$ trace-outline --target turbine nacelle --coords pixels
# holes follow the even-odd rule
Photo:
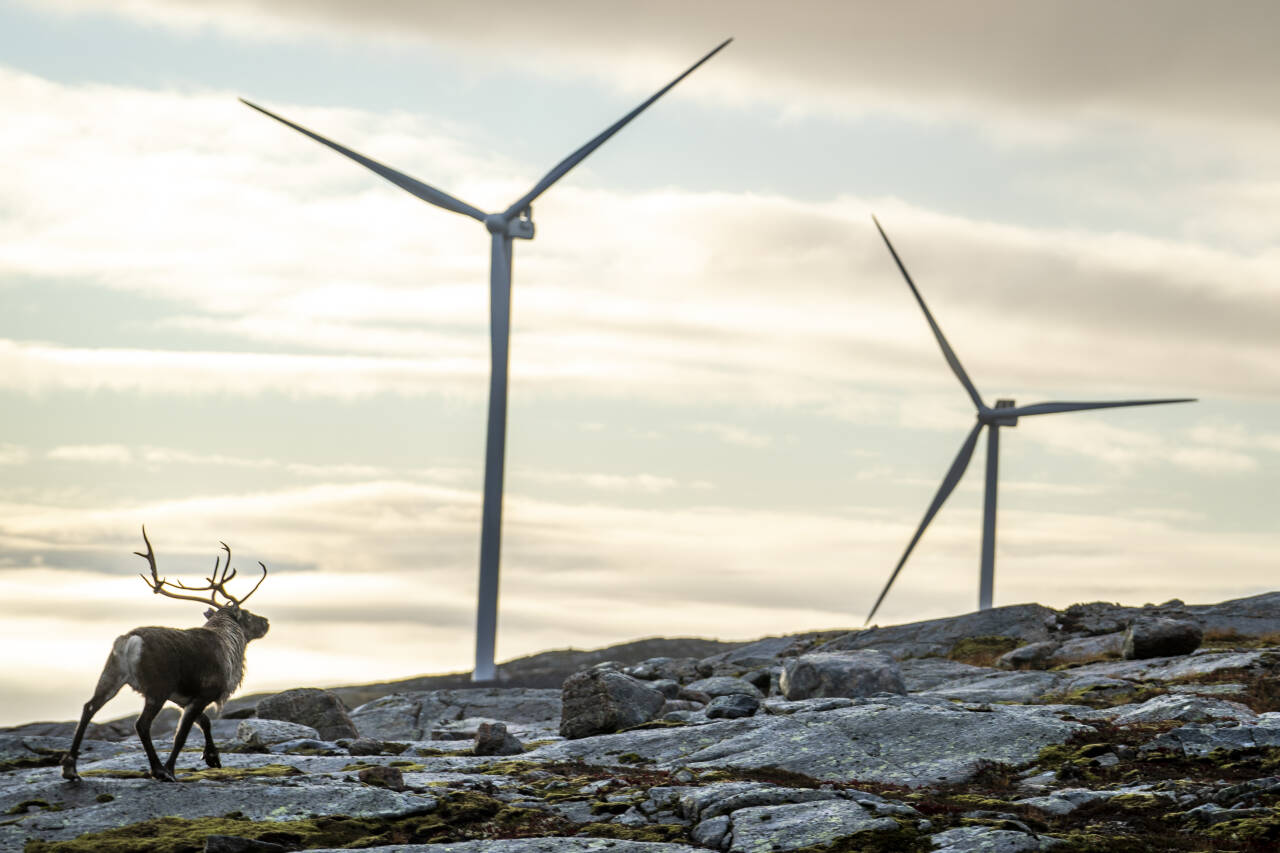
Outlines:
[[[1016,427],[1018,419],[1017,415],[1002,415],[1000,410],[1015,408],[1015,401],[1010,399],[998,399],[994,408],[985,407],[978,413],[978,421],[986,425],[1008,427]]]
[[[497,213],[486,215],[483,222],[487,230],[492,234],[503,235],[516,239],[532,239],[536,233],[532,219],[532,207],[531,205],[515,216],[509,216],[505,213]]]

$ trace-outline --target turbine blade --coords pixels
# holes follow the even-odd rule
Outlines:
[[[357,162],[394,184],[423,200],[442,208],[469,216],[483,223],[486,213],[444,192],[373,160],[313,132],[241,97],[241,102]]]
[[[922,309],[947,362],[968,393],[978,410],[982,411],[987,408],[932,315],[892,244],[874,214],[873,220],[883,240]]]
[[[1192,402],[1196,402],[1196,398],[1171,398],[1128,401],[1096,402],[1047,402],[997,410],[1001,417],[1022,417],[1034,415],[1095,409]]]
[[[726,40],[701,58],[686,70],[630,112],[564,159],[544,176],[532,189],[508,208],[503,215],[509,219],[527,207],[541,194],[663,95],[731,42],[732,38]]]
[[[971,430],[943,480],[937,493],[928,508],[918,528],[913,536],[870,612],[864,625],[869,624],[892,586],[910,554],[925,530],[959,482],[968,466],[975,449],[978,436],[984,425],[980,421]]]

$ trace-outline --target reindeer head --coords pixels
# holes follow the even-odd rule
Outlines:
[[[158,576],[154,552],[143,525],[142,532],[147,552],[133,552],[149,562],[151,578],[140,575],[155,594],[162,594],[171,598],[213,605],[204,615],[210,621],[221,618],[229,618],[239,626],[248,641],[265,636],[269,628],[269,620],[245,610],[242,605],[258,588],[267,575],[266,565],[260,562],[262,576],[250,592],[238,598],[227,592],[224,586],[236,576],[236,570],[231,567],[231,550],[225,542],[220,543],[228,556],[226,564],[221,564],[221,557],[215,558],[215,568],[202,587],[192,587],[179,582],[171,582]],[[205,596],[183,594],[174,590],[209,594]]]

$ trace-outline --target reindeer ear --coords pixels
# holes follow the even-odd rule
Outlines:
[[[217,611],[211,608],[205,611],[204,616],[206,619],[210,619],[214,616]]]

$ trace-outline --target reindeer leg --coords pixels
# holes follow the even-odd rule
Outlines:
[[[114,647],[100,675],[94,694],[83,706],[82,715],[75,731],[71,745],[61,762],[63,778],[75,782],[81,780],[76,767],[80,746],[92,717],[109,701],[113,698],[124,685],[126,677],[118,659],[117,651]],[[117,639],[116,647],[121,644]]]
[[[202,712],[196,720],[204,735],[205,743],[203,758],[207,765],[212,768],[221,768],[221,764],[218,751],[214,742],[210,718],[206,712]]]
[[[173,780],[177,757],[185,743],[191,728],[197,717],[208,717],[203,713],[209,702],[194,698],[184,709],[174,739],[173,751],[165,765],[165,769]],[[206,753],[211,740],[208,731],[202,724],[201,728],[206,732]]]
[[[161,765],[152,741],[150,731],[152,722],[167,700],[163,698],[155,699],[148,697],[141,713],[136,723],[135,728],[144,747],[150,766],[150,774],[155,778],[161,781],[174,782],[176,780],[172,772]]]

